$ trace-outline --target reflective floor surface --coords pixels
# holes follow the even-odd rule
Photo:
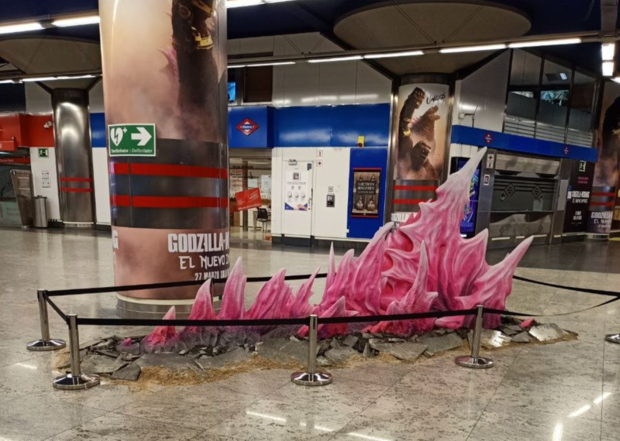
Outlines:
[[[104,381],[102,385],[90,390],[74,392],[52,390],[54,354],[26,352],[24,343],[39,336],[36,288],[54,289],[112,284],[111,242],[106,234],[96,235],[0,230],[0,440],[228,440],[311,440],[364,441],[429,440],[472,441],[607,441],[620,440],[620,346],[603,342],[604,334],[620,330],[620,303],[571,315],[543,319],[579,333],[579,340],[544,346],[520,346],[485,354],[495,359],[496,367],[487,371],[471,371],[454,365],[455,352],[411,365],[373,363],[344,370],[333,370],[334,384],[315,389],[293,385],[289,380],[290,372],[285,370],[260,371],[201,386],[159,386],[137,389]],[[620,243],[604,244],[590,243],[531,248],[517,274],[564,284],[620,291]],[[231,250],[234,257],[242,257],[248,275],[268,275],[285,266],[291,274],[307,273],[328,261],[325,253],[296,249],[242,247]],[[553,314],[584,309],[607,299],[594,296],[516,283],[508,307],[533,313]],[[93,317],[113,317],[116,299],[111,295],[62,298],[57,302],[66,311]],[[141,332],[136,329],[80,327],[82,342],[103,335]],[[52,337],[67,338],[66,326],[51,313]],[[493,251],[488,258],[493,261],[506,252]],[[251,287],[249,301],[258,288]]]

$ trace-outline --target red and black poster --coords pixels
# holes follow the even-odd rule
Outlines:
[[[351,208],[351,217],[358,218],[379,218],[380,196],[381,168],[353,168],[353,183],[351,199],[352,203]]]
[[[571,161],[571,168],[568,188],[563,231],[566,233],[572,233],[585,232],[588,218],[588,208],[590,200],[594,173],[595,164],[584,161]]]

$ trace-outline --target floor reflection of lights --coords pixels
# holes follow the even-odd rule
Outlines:
[[[392,440],[384,438],[376,437],[357,433],[353,432],[351,432],[346,435],[372,441],[392,441]]]
[[[275,421],[282,422],[286,423],[286,418],[278,417],[274,416],[250,411],[246,411],[246,414],[249,415],[258,417],[268,419]]]

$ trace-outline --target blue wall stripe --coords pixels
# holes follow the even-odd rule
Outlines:
[[[598,158],[598,153],[597,149],[559,143],[545,140],[535,139],[470,127],[456,125],[452,127],[451,143],[494,148],[494,149],[518,152],[535,155],[562,158],[566,158],[591,162],[597,162]]]

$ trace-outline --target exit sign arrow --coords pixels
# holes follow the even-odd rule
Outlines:
[[[111,157],[133,156],[152,157],[156,157],[156,128],[154,124],[110,124],[108,128],[109,152]]]

